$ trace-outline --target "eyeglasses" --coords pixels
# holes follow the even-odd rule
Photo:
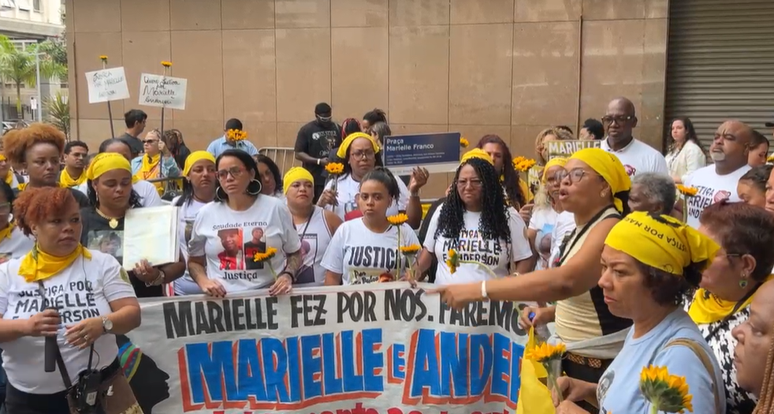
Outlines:
[[[375,152],[371,151],[360,151],[352,153],[351,152],[351,156],[356,159],[371,159],[375,157]]]
[[[604,124],[612,124],[614,120],[616,123],[620,125],[627,122],[631,121],[634,117],[635,116],[627,115],[618,115],[614,116],[610,115],[606,115],[601,118],[601,119]]]
[[[479,179],[472,179],[470,180],[458,180],[456,184],[458,188],[466,188],[468,185],[472,188],[478,188],[482,187],[482,181]]]
[[[588,174],[591,175],[596,175],[600,177],[599,175],[589,172],[581,168],[576,168],[569,171],[563,170],[565,171],[560,171],[555,175],[555,179],[561,181],[568,177],[571,184],[579,183],[583,177]]]
[[[157,140],[159,139],[149,139],[141,141],[144,144],[152,144],[159,141]]]
[[[245,171],[245,170],[239,167],[233,167],[229,169],[219,170],[217,173],[217,175],[220,180],[226,180],[229,174],[232,178],[236,179],[242,175]]]

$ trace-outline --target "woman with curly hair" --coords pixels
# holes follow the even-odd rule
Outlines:
[[[46,186],[27,188],[14,203],[14,216],[21,231],[37,241],[33,250],[22,257],[0,265],[0,340],[3,350],[3,364],[8,380],[5,410],[9,414],[68,414],[68,382],[77,382],[80,373],[89,368],[99,371],[100,384],[106,380],[124,381],[115,336],[128,333],[140,325],[140,307],[132,287],[127,281],[126,273],[113,256],[85,248],[80,242],[82,226],[79,206],[70,189]],[[55,338],[64,369],[48,372],[44,371],[45,338]],[[123,412],[130,407],[115,406]],[[121,393],[123,399],[131,396]],[[49,306],[57,303],[55,310]],[[121,388],[116,386],[116,396]]]
[[[431,265],[433,256],[438,259],[435,283],[441,285],[488,280],[508,275],[511,271],[511,263],[516,273],[527,272],[532,268],[532,253],[526,235],[526,226],[514,208],[506,205],[495,168],[489,155],[478,148],[465,154],[455,176],[452,187],[443,206],[433,214],[418,264],[418,273],[422,275]],[[455,250],[460,260],[478,262],[461,264],[456,272],[447,262],[450,250]]]
[[[29,182],[19,184],[18,191],[22,191],[26,188],[55,187],[59,186],[58,180],[61,169],[61,160],[64,153],[65,137],[63,133],[51,125],[36,123],[24,129],[12,130],[3,137],[3,143],[5,155],[12,164],[27,171]],[[77,190],[72,189],[74,197],[81,207],[89,206],[88,198]]]
[[[138,193],[133,188],[133,179],[129,162],[122,155],[115,153],[102,153],[97,155],[90,164],[87,174],[88,195],[91,205],[81,210],[82,226],[81,243],[91,248],[98,248],[100,243],[105,236],[113,233],[123,236],[126,215],[129,209],[142,207]],[[138,297],[152,297],[163,296],[162,285],[171,283],[185,272],[185,262],[181,259],[174,263],[153,266],[145,260],[136,264],[129,277]],[[123,246],[111,250],[119,262],[123,261]]]

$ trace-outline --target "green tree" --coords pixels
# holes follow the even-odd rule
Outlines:
[[[49,120],[47,121],[64,133],[68,141],[70,136],[70,113],[69,100],[64,97],[60,91],[58,91],[55,96],[48,98],[44,100],[44,105],[48,113]]]
[[[0,35],[0,77],[5,81],[14,83],[16,87],[16,101],[17,111],[21,114],[21,85],[25,84],[31,87],[36,86],[37,79],[36,72],[36,59],[35,54],[38,50],[39,45],[32,45],[28,46],[27,50],[20,50],[14,45],[8,37]],[[43,55],[40,60],[40,69],[41,77],[45,77],[51,79],[64,79],[67,75],[67,66],[59,63],[48,55]]]

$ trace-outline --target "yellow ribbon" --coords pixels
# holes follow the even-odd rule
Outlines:
[[[11,235],[15,226],[15,222],[14,221],[10,221],[7,226],[7,227],[1,230],[0,231],[0,241],[11,238]]]
[[[574,153],[570,158],[579,160],[585,163],[603,178],[609,185],[613,194],[615,207],[619,212],[623,212],[623,202],[618,196],[619,193],[630,190],[631,186],[631,181],[621,161],[613,154],[599,148],[586,148]]]
[[[464,164],[464,163],[473,158],[477,158],[486,161],[494,166],[494,162],[490,155],[481,149],[477,148],[474,148],[461,156],[460,165]]]
[[[19,183],[17,188],[19,192],[24,191],[28,183]]]
[[[186,158],[182,175],[186,177],[189,175],[190,171],[195,163],[202,160],[208,160],[215,164],[216,160],[214,156],[210,152],[200,150],[193,152],[188,156]]]
[[[312,175],[305,169],[301,167],[293,167],[287,172],[283,178],[283,194],[287,194],[288,190],[294,182],[301,180],[305,180],[314,183],[314,179]]]
[[[19,275],[24,277],[26,282],[30,283],[47,279],[59,273],[68,267],[81,255],[87,259],[91,259],[92,255],[86,248],[79,244],[77,248],[68,256],[60,257],[53,256],[44,252],[40,251],[37,245],[28,253],[22,259],[18,272]]]
[[[142,156],[142,161],[141,168],[135,176],[135,180],[145,180],[157,178],[161,167],[160,163],[161,155],[159,154],[153,157],[146,154]],[[159,195],[162,195],[164,191],[164,182],[154,182],[153,184],[156,188]]]
[[[13,171],[9,170],[4,180],[10,187],[12,185],[14,176]]]
[[[630,256],[646,265],[677,276],[682,276],[685,268],[692,264],[701,264],[706,267],[712,260],[720,249],[719,245],[693,228],[672,217],[665,215],[655,217],[645,212],[632,212],[613,227],[607,236],[605,244]]]
[[[360,132],[356,132],[351,134],[345,138],[337,151],[336,155],[341,159],[345,159],[347,151],[354,140],[361,138],[369,140],[371,142],[374,153],[379,153],[380,149],[378,144],[371,135],[364,133]]]
[[[86,181],[86,173],[85,169],[77,179],[73,179],[69,174],[66,168],[61,171],[60,176],[59,183],[60,181],[60,186],[65,188],[69,188],[81,185],[82,183]]]
[[[695,292],[693,301],[689,309],[689,314],[692,320],[697,324],[709,324],[720,321],[732,314],[737,303],[736,301],[729,301],[721,299],[702,288]],[[755,293],[748,298],[737,308],[736,312],[742,311],[750,305],[755,295]],[[767,281],[774,279],[774,275],[770,275],[766,280]]]

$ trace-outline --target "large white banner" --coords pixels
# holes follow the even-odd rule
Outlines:
[[[272,412],[315,414],[369,414],[514,413],[518,397],[520,363],[527,334],[517,326],[519,305],[509,302],[487,302],[472,304],[464,311],[451,310],[435,295],[429,295],[421,288],[412,290],[406,283],[389,283],[347,287],[296,289],[290,296],[272,297],[260,292],[214,300],[199,296],[142,301],[142,327],[119,339],[121,357],[144,413],[262,414]]]

